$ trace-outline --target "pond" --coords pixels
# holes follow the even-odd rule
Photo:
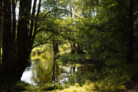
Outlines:
[[[90,76],[93,70],[93,69],[92,65],[78,65],[74,64],[70,65],[61,65],[55,64],[55,68],[53,68],[53,66],[54,62],[52,61],[47,61],[35,60],[37,61],[32,61],[31,65],[30,67],[26,67],[26,68],[22,75],[21,80],[22,81],[26,83],[31,84],[35,87],[37,87],[39,84],[50,83],[54,84],[57,83],[63,86],[67,84],[68,83],[70,84],[79,83],[80,85],[84,83],[85,81],[90,79]]]

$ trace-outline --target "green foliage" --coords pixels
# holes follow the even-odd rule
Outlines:
[[[118,90],[126,89],[125,88],[124,84],[128,82],[129,80],[130,82],[130,77],[120,69],[114,69],[109,71],[108,69],[104,71],[104,75],[107,74],[108,74],[108,76],[106,76],[106,77],[103,81],[102,83],[101,81],[101,89],[99,90],[103,91],[101,90],[106,91],[116,92]],[[107,73],[106,72],[107,70]]]
[[[63,90],[61,89],[64,89],[66,87],[68,87],[68,85],[63,86],[59,83],[57,83],[54,85],[55,89]]]
[[[14,90],[19,91],[25,91],[27,86],[29,86],[29,84],[22,82],[19,81],[19,83],[18,81],[14,87]]]
[[[59,56],[61,57],[56,60],[59,62],[61,62],[59,61],[63,62],[63,64],[71,63],[69,64],[78,63],[87,63],[85,62],[87,58],[87,55],[81,54],[76,54],[67,53],[63,54],[62,56]]]
[[[88,72],[88,75],[86,72],[87,77],[86,75],[87,78],[85,80],[84,76],[85,75],[81,75],[81,77],[81,81],[83,77],[84,78],[84,82],[81,83],[85,84],[83,83],[87,81],[86,80],[90,80],[91,83],[91,81],[94,82],[94,86],[93,90],[97,91],[98,92],[119,92],[127,87],[125,86],[127,85],[124,85],[130,81],[130,77],[128,73],[124,72],[123,68],[121,67],[122,68],[117,67],[115,68],[111,68],[105,67],[104,69],[100,70],[96,71],[98,70],[93,71],[93,73]],[[80,75],[78,76],[76,77],[79,77]]]
[[[44,84],[40,84],[39,87],[40,90],[47,91],[58,89],[60,90],[64,89],[64,86],[60,86],[62,85],[57,83],[55,84],[50,83],[46,83]]]
[[[131,64],[127,64],[125,65],[126,69],[125,70],[130,77],[135,80],[137,77],[138,79],[138,70],[137,72],[138,68],[137,65],[138,67],[138,62],[135,63]]]
[[[45,83],[47,84],[39,85],[41,90],[47,91],[48,90],[53,90],[54,88],[54,86],[50,83]]]

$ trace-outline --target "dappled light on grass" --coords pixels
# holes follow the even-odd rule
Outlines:
[[[78,86],[80,85],[76,83],[74,86],[69,86],[69,87],[62,90],[55,90],[51,92],[98,92],[94,90],[95,88],[94,89],[94,84],[92,83],[86,83],[82,86]]]

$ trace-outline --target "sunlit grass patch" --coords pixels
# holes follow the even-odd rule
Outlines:
[[[125,84],[130,81],[130,76],[121,69],[123,68],[112,68],[114,69],[108,68],[103,69],[101,72],[98,73],[98,71],[96,76],[95,74],[97,81],[96,79],[95,86],[96,90],[98,90],[98,92],[120,92],[125,89],[126,85]]]
[[[82,86],[78,86],[80,85],[76,83],[74,86],[71,86],[62,90],[54,90],[51,92],[98,92],[96,91],[92,90],[94,89],[94,83],[86,83]]]

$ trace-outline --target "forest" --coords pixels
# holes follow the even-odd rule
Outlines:
[[[0,0],[0,92],[138,92],[138,0]]]

